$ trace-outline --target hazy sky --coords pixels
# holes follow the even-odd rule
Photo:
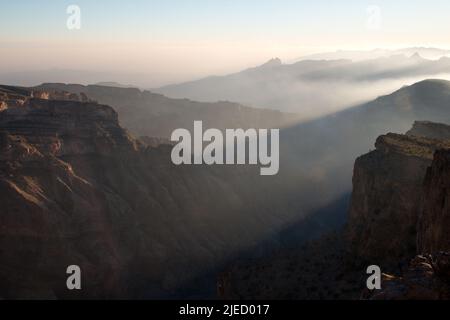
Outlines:
[[[430,46],[450,48],[450,22],[448,16],[450,9],[450,0],[412,0],[380,1],[348,0],[344,1],[318,0],[313,1],[275,0],[74,0],[0,0],[0,72],[37,70],[54,68],[78,70],[103,71],[147,75],[153,85],[185,80],[210,74],[221,74],[256,65],[276,56],[286,61],[290,61],[305,54],[340,49],[351,49],[396,48],[408,46]],[[72,4],[78,5],[81,10],[81,30],[69,30],[66,26],[67,17],[66,8]]]

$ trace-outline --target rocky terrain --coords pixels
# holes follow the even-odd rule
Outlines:
[[[450,140],[450,129],[448,125],[426,121],[416,121],[412,129],[406,133],[407,135],[414,136],[425,137],[433,139]]]
[[[284,206],[268,196],[274,186],[259,183],[259,169],[245,166],[234,167],[175,167],[170,160],[171,146],[160,140],[139,141],[119,125],[118,115],[111,107],[93,102],[83,96],[60,92],[49,92],[2,86],[0,90],[0,190],[2,205],[0,216],[0,298],[121,298],[168,297],[179,288],[204,272],[208,272],[246,248],[253,246],[289,221],[287,210],[278,210]],[[83,290],[75,293],[66,289],[66,267],[73,264],[80,265],[83,276]],[[252,195],[255,190],[262,196],[256,199]]]
[[[237,299],[246,300],[331,300],[358,299],[364,287],[364,274],[357,271],[363,269],[362,261],[356,256],[348,252],[346,243],[341,234],[331,234],[322,238],[294,248],[287,249],[281,249],[265,257],[249,260],[248,259],[235,262],[218,276],[217,285],[218,296],[225,300],[233,300]]]
[[[362,299],[380,300],[450,300],[450,285],[449,281],[450,277],[450,255],[446,252],[439,252],[433,255],[419,255],[413,258],[408,265],[405,266],[397,276],[386,274],[382,274],[382,290],[373,291],[363,290]]]
[[[343,231],[297,248],[276,252],[272,256],[250,261],[241,261],[234,264],[225,272],[218,277],[218,295],[225,299],[282,299],[286,298],[301,299],[357,299],[361,297],[368,299],[449,299],[450,269],[449,257],[450,245],[448,234],[450,210],[448,206],[449,191],[450,145],[447,134],[450,126],[427,122],[416,122],[407,135],[389,134],[377,138],[375,150],[357,159],[354,170],[352,198],[347,225]],[[366,268],[370,265],[378,265],[386,273],[383,277],[383,290],[372,292],[365,290]]]

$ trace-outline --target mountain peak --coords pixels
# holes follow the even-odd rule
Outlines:
[[[282,60],[277,57],[271,59],[262,65],[260,66],[264,68],[267,67],[274,67],[281,66],[282,64]]]
[[[423,59],[421,55],[420,56],[419,52],[415,52],[414,54],[410,56],[410,59],[422,60]]]

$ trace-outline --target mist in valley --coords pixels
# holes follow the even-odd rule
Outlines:
[[[372,52],[358,51],[352,51],[350,57],[354,60],[346,59],[336,59],[340,54],[328,55],[331,59],[323,59],[315,60],[308,57],[292,64],[285,64],[279,59],[273,59],[261,66],[245,70],[241,72],[224,76],[216,76],[190,82],[163,87],[153,90],[173,98],[187,98],[198,101],[231,101],[238,102],[251,107],[271,109],[297,114],[300,121],[310,120],[334,113],[359,104],[373,100],[382,95],[388,94],[406,85],[410,85],[425,79],[450,79],[450,58],[446,58],[446,50],[418,48],[412,48],[394,51],[383,51],[384,55],[378,56]],[[420,53],[426,56],[434,56],[434,60],[423,58]]]

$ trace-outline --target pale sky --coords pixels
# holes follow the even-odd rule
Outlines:
[[[395,0],[378,1],[350,0],[343,1],[323,0],[308,1],[279,0],[71,0],[0,0],[0,72],[9,72],[54,69],[87,70],[92,71],[148,75],[150,86],[193,79],[208,75],[229,73],[260,64],[273,57],[279,57],[288,63],[305,54],[341,49],[398,48],[412,46],[430,46],[450,49],[450,22],[448,16],[450,9],[450,0]],[[79,5],[81,12],[81,30],[69,30],[66,26],[68,5]],[[374,14],[373,7],[378,8],[380,15]]]

